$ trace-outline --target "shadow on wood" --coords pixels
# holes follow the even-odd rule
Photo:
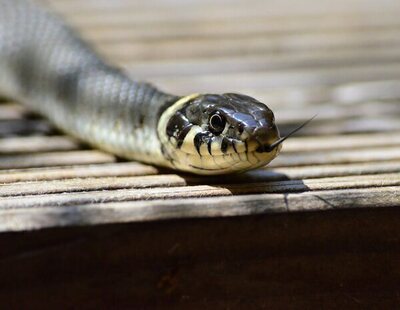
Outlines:
[[[67,309],[79,304],[91,307],[126,307],[131,306],[149,308],[168,306],[179,308],[235,308],[286,307],[292,305],[299,307],[320,307],[327,303],[331,306],[361,307],[365,305],[393,306],[399,302],[398,292],[400,281],[400,238],[399,211],[394,208],[382,209],[373,209],[316,212],[222,219],[211,219],[159,222],[135,224],[52,229],[26,233],[10,233],[0,235],[0,303],[5,306],[46,307],[54,308],[61,305]]]

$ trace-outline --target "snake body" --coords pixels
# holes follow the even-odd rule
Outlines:
[[[267,106],[253,98],[238,94],[196,94],[185,96],[177,96],[165,93],[148,83],[133,80],[120,70],[107,63],[60,18],[27,0],[0,0],[0,94],[14,99],[46,117],[62,130],[99,148],[126,158],[200,174],[216,174],[243,171],[265,165],[278,155],[281,146],[279,133],[274,121],[274,115]]]

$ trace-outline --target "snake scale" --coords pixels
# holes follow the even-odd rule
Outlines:
[[[0,0],[0,94],[14,99],[46,117],[60,129],[94,146],[125,158],[199,174],[219,174],[244,171],[266,165],[278,155],[283,141],[275,124],[273,112],[264,104],[251,97],[236,93],[214,94],[193,94],[186,96],[178,96],[165,93],[148,83],[132,80],[122,71],[108,64],[59,17],[28,0]]]

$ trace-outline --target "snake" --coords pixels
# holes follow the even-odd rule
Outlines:
[[[283,142],[290,134],[281,138],[272,110],[265,104],[249,96],[237,93],[173,95],[163,92],[150,83],[132,78],[122,70],[104,60],[91,45],[81,38],[78,33],[59,16],[36,3],[28,0],[0,0],[0,94],[17,101],[50,120],[57,128],[95,147],[123,158],[197,174],[212,175],[240,172],[265,166],[279,154]]]

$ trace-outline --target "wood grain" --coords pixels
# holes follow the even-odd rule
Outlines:
[[[22,168],[35,167],[52,166],[94,163],[107,163],[115,161],[115,157],[112,155],[104,153],[100,151],[90,150],[86,151],[84,150],[80,151],[62,152],[56,152],[27,154],[11,155],[0,155],[0,169],[9,169]]]
[[[0,217],[4,220],[0,226],[0,231],[10,231],[29,230],[50,227],[85,225],[104,223],[141,222],[145,221],[164,220],[177,218],[226,217],[262,214],[269,213],[280,213],[304,211],[336,210],[349,208],[384,207],[397,206],[400,198],[400,186],[389,186],[387,187],[356,189],[344,189],[298,193],[266,194],[220,197],[205,197],[194,199],[157,199],[149,201],[134,201],[117,202],[104,201],[99,205],[82,205],[83,199],[77,205],[59,206],[41,206],[39,213],[35,208],[12,208],[11,203],[0,211]],[[95,201],[87,199],[88,204]],[[29,200],[23,200],[29,204]]]
[[[35,152],[58,151],[70,151],[79,149],[79,143],[72,138],[63,136],[34,136],[32,137],[18,137],[6,138],[0,139],[0,154],[30,153]]]

